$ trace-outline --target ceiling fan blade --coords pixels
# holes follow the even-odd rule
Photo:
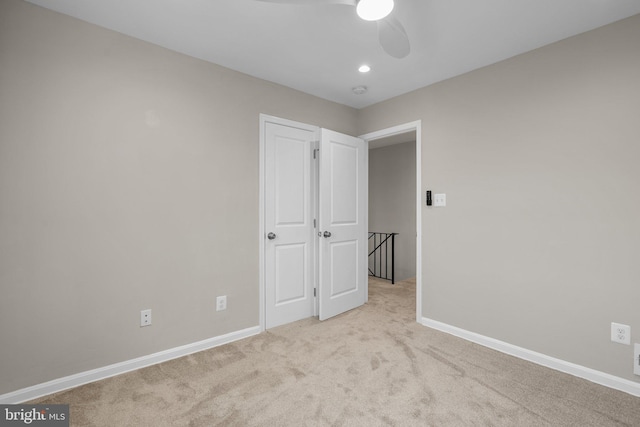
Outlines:
[[[298,5],[311,5],[334,4],[340,4],[356,6],[356,0],[255,0],[259,1],[271,3],[291,4]]]
[[[378,33],[379,41],[384,51],[389,54],[389,55],[399,59],[406,57],[410,52],[410,43],[405,30],[401,23],[395,18],[388,16],[388,17],[378,21]]]

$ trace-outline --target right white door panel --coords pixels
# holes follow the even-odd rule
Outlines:
[[[360,139],[321,128],[319,202],[321,239],[319,260],[320,266],[319,319],[323,320],[364,304],[366,299],[367,279],[366,253],[367,233],[366,223],[367,219],[367,156],[366,143]]]

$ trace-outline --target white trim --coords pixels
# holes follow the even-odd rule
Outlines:
[[[266,330],[266,299],[265,294],[266,288],[265,265],[265,241],[266,237],[265,222],[265,197],[266,191],[265,186],[266,182],[265,175],[266,172],[265,167],[265,145],[266,147],[265,134],[266,124],[271,123],[311,131],[316,134],[316,140],[319,136],[319,128],[320,127],[260,113],[259,118],[260,129],[259,130],[259,232],[258,236],[259,256],[259,327],[261,332]]]
[[[0,396],[0,404],[11,404],[20,403],[96,381],[101,380],[128,372],[174,359],[229,343],[258,334],[262,331],[258,325],[238,331],[200,341],[122,362],[68,376],[11,392]]]
[[[540,353],[520,347],[495,339],[462,329],[451,325],[427,318],[422,318],[420,323],[424,326],[444,332],[475,343],[530,362],[581,378],[585,379],[594,383],[624,392],[640,398],[640,384],[632,381],[579,365],[575,364]]]
[[[317,160],[312,162],[311,175],[311,209],[315,223],[313,235],[313,287],[315,291],[314,297],[313,312],[313,317],[319,317],[319,296],[320,286],[319,278],[320,274],[319,269],[320,238],[317,232],[320,226],[319,219],[319,159],[320,137],[319,134],[312,146],[312,150],[317,150]]]
[[[413,131],[417,132],[415,145],[416,153],[416,191],[417,195],[416,200],[416,321],[421,324],[422,318],[422,220],[422,170],[421,149],[422,143],[421,120],[416,121],[373,132],[360,136],[367,144],[371,141]]]
[[[365,213],[364,225],[365,229],[364,237],[365,239],[365,250],[368,246],[368,239],[367,239],[369,227],[369,158],[369,142],[361,138],[365,144],[364,151],[364,166],[366,170],[365,175],[365,181],[364,185],[365,187],[363,199],[364,199]],[[364,281],[365,303],[368,303],[369,299],[368,276],[368,255],[365,259],[365,268],[366,268]]]

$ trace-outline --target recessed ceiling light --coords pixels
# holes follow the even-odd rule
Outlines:
[[[368,90],[369,89],[365,86],[358,86],[352,88],[353,93],[357,95],[361,95],[367,92]]]
[[[380,20],[390,14],[394,7],[394,0],[359,0],[356,8],[358,16],[363,20],[372,21]]]
[[[370,66],[366,65],[361,65],[358,70],[362,73],[366,73],[370,71],[371,70]]]

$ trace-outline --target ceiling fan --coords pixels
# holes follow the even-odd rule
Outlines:
[[[406,57],[410,52],[410,45],[408,37],[404,28],[400,22],[395,18],[389,15],[394,7],[394,0],[256,0],[271,3],[277,3],[303,5],[341,4],[346,5],[355,6],[358,16],[363,19],[369,21],[376,21],[378,28],[378,38],[381,46],[386,53],[393,57],[400,59]]]

